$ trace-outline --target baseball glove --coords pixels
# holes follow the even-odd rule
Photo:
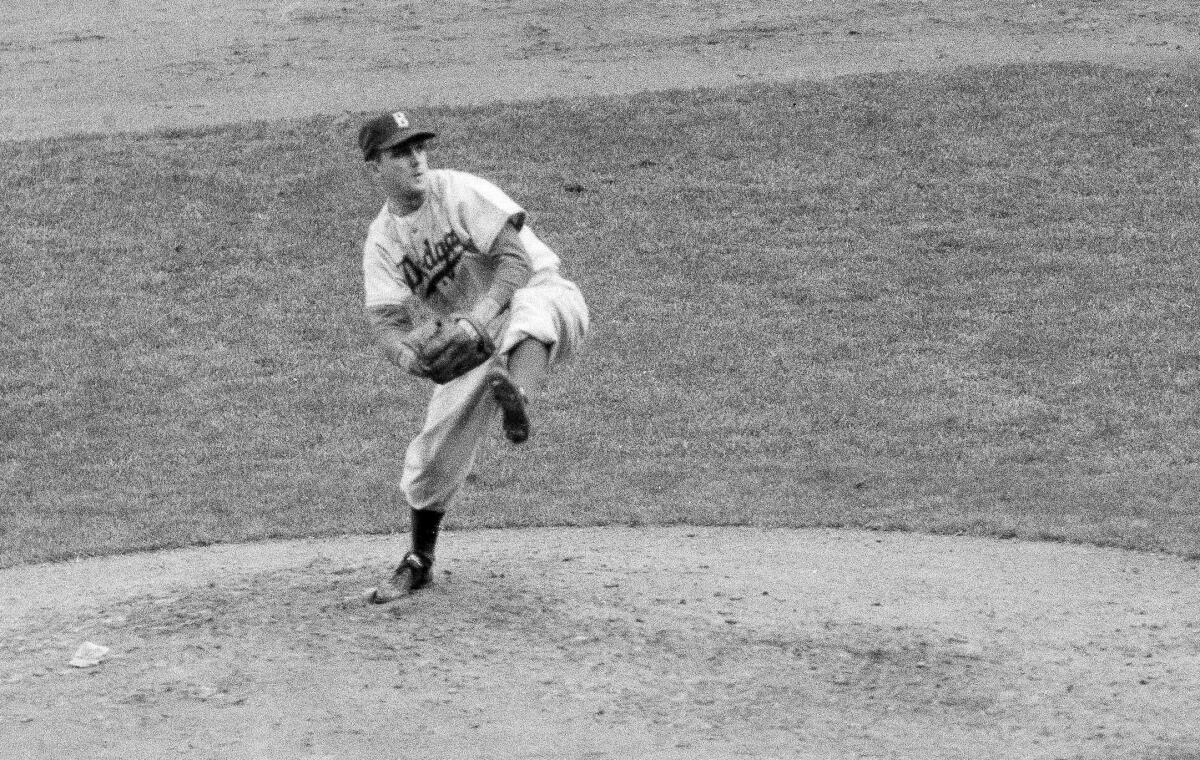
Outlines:
[[[463,375],[487,361],[495,352],[495,346],[485,326],[469,313],[455,313],[437,321],[431,336],[424,338],[412,347],[416,356],[414,367],[409,370],[414,374],[430,379],[439,384],[444,384]],[[477,336],[459,324],[460,320],[470,323],[475,329]]]

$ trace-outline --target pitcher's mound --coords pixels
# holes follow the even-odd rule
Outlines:
[[[449,532],[444,534],[434,587],[385,607],[365,605],[360,592],[380,579],[405,546],[401,536],[227,546],[16,568],[0,572],[3,646],[0,693],[8,715],[0,734],[8,757],[160,758],[164,757],[513,758],[1181,757],[1192,745],[1200,679],[1200,586],[1196,565],[1177,558],[1074,546],[844,531],[668,528]],[[109,648],[106,660],[88,669],[67,664],[84,641]]]

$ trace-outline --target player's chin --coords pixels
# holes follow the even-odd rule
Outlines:
[[[402,190],[407,194],[422,194],[426,192],[428,187],[428,180],[426,175],[422,174],[413,176],[406,181],[402,183]]]
[[[388,189],[391,194],[397,197],[408,197],[424,195],[427,191],[428,183],[423,179],[410,178],[408,179],[397,179],[389,183]]]

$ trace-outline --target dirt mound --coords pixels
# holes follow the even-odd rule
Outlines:
[[[446,534],[436,585],[419,596],[380,608],[362,604],[361,594],[400,551],[401,536],[216,547],[12,569],[0,573],[5,658],[0,691],[12,720],[0,733],[18,757],[337,757],[341,758],[788,757],[1159,757],[1187,746],[1200,676],[1198,567],[1176,558],[1073,546],[849,531],[664,528],[487,531]],[[85,640],[109,648],[108,658],[91,669],[67,663]]]

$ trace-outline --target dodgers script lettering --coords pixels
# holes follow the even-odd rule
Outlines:
[[[457,266],[465,252],[479,253],[471,238],[460,238],[454,230],[450,230],[439,240],[432,245],[428,239],[423,240],[423,252],[418,261],[407,255],[402,261],[401,265],[406,284],[415,293],[427,297],[436,290],[447,286],[453,281]]]

